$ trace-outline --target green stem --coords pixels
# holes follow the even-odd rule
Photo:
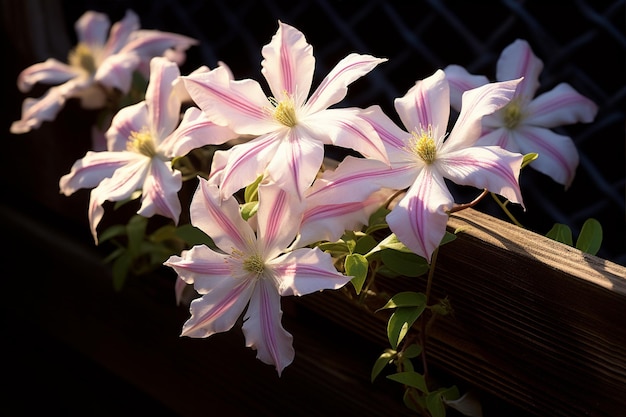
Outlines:
[[[426,354],[427,328],[427,324],[430,320],[426,322],[424,315],[422,315],[421,320],[420,343],[422,347],[421,357],[422,361],[424,379],[428,382],[428,370]],[[426,305],[428,306],[430,298],[431,291],[438,251],[440,247],[437,247],[433,252],[429,269],[427,280],[427,284],[425,293],[426,299]]]
[[[512,222],[518,226],[523,228],[524,227],[513,215],[508,209],[506,206],[506,202],[503,203],[497,196],[496,194],[492,193],[490,194],[493,198],[509,218]]]

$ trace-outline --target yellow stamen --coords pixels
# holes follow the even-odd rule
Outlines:
[[[260,256],[256,255],[252,255],[244,260],[242,264],[244,270],[251,273],[255,274],[258,276],[263,274],[265,270],[265,265],[263,260]]]
[[[297,120],[294,101],[292,97],[291,97],[286,93],[284,94],[285,98],[283,100],[279,101],[272,97],[269,98],[270,103],[274,106],[272,113],[273,118],[282,124],[289,127],[293,127],[297,125]]]
[[[515,98],[507,104],[503,110],[504,114],[503,117],[503,121],[506,128],[510,130],[514,130],[523,118],[523,114],[522,109],[519,98]]]
[[[432,127],[430,125],[427,130],[420,129],[419,133],[415,131],[411,132],[412,136],[409,141],[409,145],[412,151],[418,156],[427,164],[434,162],[436,158],[437,149],[433,135]]]
[[[92,50],[86,44],[82,43],[78,43],[76,47],[69,52],[68,61],[70,65],[77,68],[81,68],[87,71],[88,73],[93,74],[96,72],[97,68],[96,61]]]
[[[132,131],[127,144],[127,150],[142,154],[149,157],[154,157],[157,153],[156,147],[153,138],[151,134],[146,131],[138,132]]]

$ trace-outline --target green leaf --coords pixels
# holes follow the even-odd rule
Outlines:
[[[440,246],[448,243],[454,241],[457,237],[456,235],[447,231],[446,231],[442,240],[440,243]]]
[[[145,238],[145,232],[147,225],[148,219],[140,215],[134,215],[130,220],[126,227],[128,238],[128,250],[131,258],[137,257],[140,252],[141,245]]]
[[[101,243],[118,236],[126,235],[126,225],[115,225],[108,228],[101,233],[98,238],[98,242]]]
[[[373,248],[377,245],[377,241],[371,235],[367,235],[358,239],[355,246],[353,250],[355,253],[364,254],[369,252]]]
[[[417,277],[422,275],[428,271],[429,265],[426,259],[414,253],[410,253],[402,251],[387,249],[380,252],[382,260],[387,268],[402,276],[411,277]]]
[[[415,343],[410,345],[402,352],[402,356],[406,358],[414,358],[418,356],[422,353],[422,347]]]
[[[545,236],[559,242],[564,243],[570,246],[573,246],[573,241],[571,229],[565,224],[555,223],[548,233],[547,232]]]
[[[320,250],[331,253],[337,255],[350,254],[350,249],[346,243],[342,241],[336,242],[324,242],[319,245],[318,246]]]
[[[415,388],[424,393],[428,393],[428,389],[423,375],[413,371],[411,372],[403,372],[392,374],[387,376],[387,378],[413,388]]]
[[[362,255],[353,253],[346,256],[345,262],[344,266],[345,266],[346,275],[353,276],[351,282],[355,289],[357,294],[359,294],[366,279],[369,267],[369,264],[366,258]]]
[[[442,394],[438,391],[427,394],[426,399],[425,398],[426,407],[432,417],[446,417],[446,408],[443,399]]]
[[[213,241],[208,235],[198,228],[190,224],[185,224],[177,227],[175,232],[178,237],[184,241],[190,246],[199,245],[203,244],[209,247],[216,247]]]
[[[600,249],[603,237],[603,232],[601,224],[595,219],[589,218],[584,223],[576,243],[576,248],[584,252],[594,255],[596,255],[599,250]]]
[[[389,319],[387,329],[388,338],[392,348],[397,349],[398,345],[404,338],[416,320],[421,315],[425,308],[425,303],[424,305],[413,307],[400,307],[396,309]]]
[[[426,307],[426,298],[425,294],[409,291],[405,292],[401,292],[396,294],[392,297],[389,300],[385,305],[377,310],[378,311],[385,309],[403,307]]]
[[[122,289],[131,267],[132,262],[132,258],[128,252],[125,252],[115,260],[112,266],[112,270],[113,286],[116,291],[120,291]]]
[[[386,349],[377,359],[374,364],[371,373],[371,381],[372,383],[375,379],[382,371],[386,366],[392,363],[396,356],[397,352],[391,349]]]
[[[384,206],[381,206],[379,209],[370,215],[368,223],[368,226],[365,231],[366,234],[371,234],[375,231],[383,229],[388,228],[388,225],[386,221],[386,217],[390,210]]]

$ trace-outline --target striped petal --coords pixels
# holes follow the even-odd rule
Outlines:
[[[281,99],[285,93],[294,99],[296,107],[301,107],[309,93],[313,77],[315,62],[311,46],[307,42],[303,34],[293,27],[279,21],[279,28],[269,43],[262,48],[262,54],[264,58],[261,71],[266,79],[275,98]]]
[[[182,186],[181,171],[172,169],[169,162],[166,163],[157,158],[153,158],[150,166],[150,170],[142,186],[142,203],[138,213],[145,217],[151,217],[156,214],[172,219],[177,225],[181,211],[181,204],[178,196],[178,192]]]
[[[292,344],[293,338],[283,327],[281,323],[282,315],[280,304],[280,297],[271,280],[263,280],[258,281],[245,314],[242,328],[246,341],[246,346],[256,350],[258,359],[267,364],[274,365],[280,377],[284,368],[292,362],[295,356],[295,351]]]
[[[406,194],[387,216],[386,219],[390,229],[397,237],[403,243],[415,253],[430,262],[433,252],[439,245],[445,233],[448,217],[447,211],[452,207],[453,199],[442,177],[427,168],[421,171],[415,182],[409,189]]]
[[[583,123],[589,123],[593,121],[598,111],[598,106],[593,102],[580,94],[569,85],[565,83],[561,83],[551,90],[536,97],[529,103],[525,110],[526,117],[524,120],[524,124],[550,128],[582,122]]]

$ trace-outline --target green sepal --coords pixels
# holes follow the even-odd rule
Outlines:
[[[241,205],[241,214],[243,219],[247,221],[250,218],[257,212],[258,208],[258,201],[250,201],[252,202],[245,203]]]
[[[529,154],[525,154],[522,161],[521,168],[523,168],[533,161],[539,157],[538,153],[527,153]]]
[[[245,203],[249,203],[251,202],[258,201],[258,187],[263,178],[263,175],[260,175],[255,181],[246,187],[245,186],[244,193],[244,199]]]

